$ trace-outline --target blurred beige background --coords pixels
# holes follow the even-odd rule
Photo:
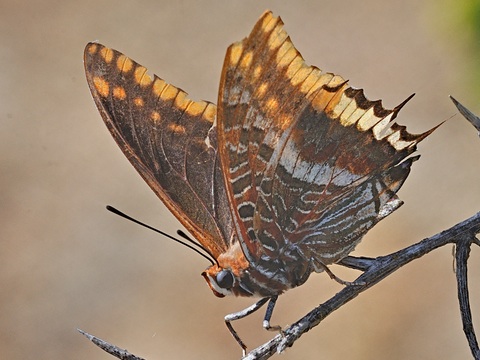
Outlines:
[[[110,359],[75,331],[78,327],[148,359],[239,359],[241,352],[224,325],[223,316],[253,303],[249,299],[215,298],[199,274],[208,265],[205,260],[182,247],[105,211],[107,203],[173,234],[179,225],[136,173],[111,138],[94,105],[84,77],[82,55],[85,44],[94,39],[123,52],[168,81],[188,91],[192,98],[216,101],[220,73],[226,47],[247,35],[262,12],[268,8],[281,15],[292,39],[309,64],[343,75],[354,86],[364,88],[369,99],[382,98],[386,107],[394,107],[412,93],[418,93],[397,119],[413,132],[422,132],[457,113],[447,96],[452,94],[478,115],[480,97],[470,74],[480,60],[467,44],[469,31],[453,13],[463,1],[294,1],[85,1],[77,2],[49,1],[0,1],[0,352],[3,359]],[[415,261],[335,313],[299,341],[280,358],[287,359],[469,359],[470,355],[459,318],[451,247],[445,247]],[[368,234],[354,254],[372,256],[392,252],[449,227],[480,210],[480,143],[473,128],[457,114],[420,145],[421,158],[400,193],[405,205]],[[312,276],[305,285],[280,297],[272,322],[289,325],[341,288],[323,274]],[[263,312],[234,324],[248,345],[255,347],[270,337],[261,327]],[[480,333],[480,258],[478,248],[472,251],[470,274],[474,319]],[[335,267],[337,274],[353,279],[354,274]]]

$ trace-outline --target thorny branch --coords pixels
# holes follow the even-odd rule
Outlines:
[[[456,273],[459,303],[464,332],[474,359],[480,360],[480,350],[472,321],[467,278],[467,264],[472,244],[480,246],[480,240],[476,237],[480,232],[480,211],[473,216],[438,234],[391,254],[374,258],[363,258],[347,257],[338,264],[363,271],[361,275],[351,284],[344,287],[341,291],[325,302],[314,309],[299,320],[284,330],[284,334],[279,334],[266,343],[250,351],[243,359],[254,360],[267,359],[293,345],[295,341],[308,331],[322,322],[326,317],[339,308],[408,263],[440,247],[453,243],[455,247]],[[119,359],[132,360],[145,360],[83,331],[78,330],[84,335],[102,349]],[[456,100],[452,98],[462,115],[476,127],[478,118]]]
[[[284,336],[278,335],[268,342],[253,350],[244,358],[249,360],[266,359],[277,352],[281,352],[291,345],[302,335],[317,325],[334,311],[408,263],[438,248],[451,243],[455,243],[457,258],[457,269],[456,274],[459,287],[459,300],[464,328],[472,353],[476,360],[480,359],[480,352],[472,324],[466,277],[466,264],[471,243],[479,245],[475,235],[480,232],[480,211],[479,213],[447,230],[392,254],[369,260],[360,258],[363,268],[370,262],[370,264],[364,273],[355,280],[354,284],[347,286],[330,299],[316,308],[285,330]],[[356,268],[357,258],[348,257],[339,264]],[[463,261],[461,267],[459,261]]]
[[[119,359],[126,360],[145,360],[144,358],[138,357],[130,353],[126,350],[120,348],[94,336],[90,334],[79,329],[77,329],[80,333],[86,337],[96,345],[108,353]]]

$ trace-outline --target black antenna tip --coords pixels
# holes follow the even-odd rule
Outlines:
[[[123,215],[125,214],[112,206],[108,205],[107,204],[106,209],[109,211],[115,214],[122,216],[125,216]]]
[[[184,237],[184,238],[188,238],[187,234],[183,231],[179,229],[176,231],[178,235]]]

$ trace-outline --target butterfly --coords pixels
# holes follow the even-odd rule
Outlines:
[[[416,145],[434,130],[415,136],[393,121],[409,98],[392,110],[385,109],[380,102],[367,100],[362,89],[351,88],[344,78],[307,65],[285,31],[281,19],[267,10],[260,18],[248,37],[231,45],[227,51],[221,76],[217,106],[207,101],[192,101],[185,92],[156,76],[151,77],[145,68],[119,52],[96,43],[86,45],[84,58],[87,81],[96,104],[111,134],[125,155],[150,187],[195,239],[212,260],[212,264],[202,274],[214,294],[219,297],[230,295],[262,298],[250,307],[225,317],[226,325],[245,353],[246,347],[230,323],[255,311],[268,302],[264,327],[271,330],[282,330],[277,326],[270,326],[270,319],[278,296],[289,289],[302,285],[313,272],[328,271],[328,265],[338,262],[351,252],[369,229],[403,204],[396,194],[406,179],[417,156],[410,156],[416,149]]]

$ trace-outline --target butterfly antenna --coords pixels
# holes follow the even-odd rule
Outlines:
[[[186,233],[181,230],[177,230],[177,234],[182,237],[186,240],[205,251],[209,256],[210,254],[211,259],[213,259],[215,264],[218,266],[220,266],[219,265],[216,259],[210,251],[206,248],[199,244],[188,236]]]
[[[185,233],[178,231],[179,235],[183,237],[195,246],[193,246],[166,233],[153,227],[138,220],[132,217],[109,205],[105,207],[109,211],[124,218],[144,227],[149,229],[164,236],[185,246],[189,248],[208,260],[213,266],[217,263],[212,259],[215,259],[211,253],[201,245],[196,242],[188,237]],[[206,252],[210,257],[203,253],[197,248],[199,248]]]

